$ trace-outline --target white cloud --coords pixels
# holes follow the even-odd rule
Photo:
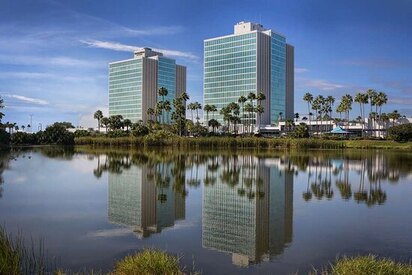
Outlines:
[[[67,75],[63,75],[55,74],[44,72],[3,72],[0,74],[0,78],[4,78],[8,79],[12,78],[23,79],[52,79],[60,81],[72,81],[76,82],[83,81],[93,81],[106,78],[107,76],[103,75],[89,76],[91,77],[86,76],[82,76],[72,75],[73,76]]]
[[[100,238],[104,238],[117,237],[124,236],[128,235],[132,233],[132,230],[128,228],[113,228],[115,229],[110,229],[100,230],[89,232],[87,234],[88,237]]]
[[[295,67],[294,71],[296,72],[294,73],[301,73],[308,72],[308,69],[304,68],[301,68]]]
[[[301,86],[302,86],[305,88],[312,88],[324,91],[329,91],[338,89],[345,88],[345,85],[334,83],[325,80],[317,79],[300,79],[299,81]]]
[[[20,95],[12,94],[6,94],[5,97],[16,99],[16,100],[21,101],[27,103],[38,105],[47,105],[50,103],[45,100],[43,100],[41,99],[28,97]]]
[[[143,47],[129,45],[123,44],[116,42],[105,41],[95,40],[81,40],[80,42],[87,45],[88,46],[94,48],[100,48],[113,50],[118,51],[123,51],[132,52],[137,50],[141,50]],[[180,57],[185,58],[191,60],[197,60],[198,58],[197,56],[191,53],[174,50],[167,49],[163,49],[151,48],[155,51],[161,52],[167,56]]]
[[[78,59],[65,56],[60,56],[50,57],[42,55],[43,56],[25,55],[13,55],[9,54],[5,55],[0,55],[0,63],[6,64],[21,65],[39,65],[43,66],[48,65],[66,67],[101,67],[106,65],[106,61],[96,60],[90,60]]]

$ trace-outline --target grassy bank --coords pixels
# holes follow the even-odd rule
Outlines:
[[[99,137],[80,137],[75,139],[76,145],[109,146],[117,146],[148,147],[153,146],[189,148],[236,148],[241,148],[245,149],[250,148],[285,149],[340,149],[347,148],[370,149],[412,149],[412,142],[399,143],[399,142],[383,140],[333,140],[309,138],[305,139],[279,138],[247,137],[197,137],[195,138],[171,136],[173,137],[159,137],[155,135],[150,135],[143,137],[121,137],[117,138]]]
[[[398,263],[393,261],[389,259],[382,258],[380,259],[372,255],[367,256],[349,257],[343,257],[339,259],[327,270],[320,272],[315,272],[315,274],[330,275],[384,275],[388,274],[395,275],[408,275],[412,274],[412,265],[409,263]]]
[[[42,241],[37,244],[32,240],[31,245],[27,246],[22,236],[18,235],[14,237],[7,235],[3,227],[0,226],[0,274],[16,275],[25,274],[49,274],[49,269],[52,269],[53,265],[51,262],[47,261],[44,253]]]

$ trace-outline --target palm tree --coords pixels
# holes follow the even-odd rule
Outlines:
[[[164,119],[163,121],[163,101],[159,102],[158,101],[155,108],[156,122],[160,122],[163,123]],[[158,121],[157,117],[160,117],[161,115],[162,119],[159,120],[161,121]]]
[[[328,106],[327,105],[327,110],[329,113],[329,120],[332,121],[332,114],[333,106],[335,102],[335,98],[333,96],[329,96],[326,98],[326,102]]]
[[[101,119],[101,123],[104,127],[105,126],[106,132],[107,134],[108,126],[110,123],[110,122],[109,118],[105,117],[102,117]]]
[[[355,102],[359,103],[360,109],[360,115],[362,122],[362,135],[363,137],[364,127],[364,122],[363,124],[364,116],[363,107],[366,98],[366,102],[368,99],[367,95],[365,98],[365,94],[359,93],[358,92],[355,96],[354,101]]]
[[[260,131],[260,126],[261,116],[264,111],[264,107],[260,104],[256,106],[256,109],[255,107],[257,114],[258,112],[259,120],[259,124],[258,131]]]
[[[312,101],[313,101],[313,95],[311,93],[307,92],[307,94],[306,92],[303,98],[303,100],[307,102],[308,110],[309,122],[309,126],[311,123],[311,113],[310,113]]]
[[[21,127],[23,131],[25,130],[25,126],[23,124]]]
[[[192,116],[192,121],[194,124],[193,117],[193,112],[195,109],[195,105],[192,101],[192,103],[190,103],[187,105],[187,109],[191,111],[190,112]]]
[[[181,99],[182,97],[182,100],[186,102],[188,99],[189,101],[189,95],[185,92],[183,92],[180,96]]]
[[[258,102],[258,106],[260,106],[259,111],[257,107],[256,110],[256,111],[259,115],[259,127],[260,129],[261,120],[261,116],[264,111],[264,107],[262,106],[261,102],[266,99],[266,97],[264,93],[260,92],[259,92],[256,97],[256,98]]]
[[[206,113],[206,120],[205,125],[208,125],[209,117],[209,112],[213,111],[212,110],[212,105],[206,104],[203,109]]]
[[[283,112],[279,112],[279,121],[282,121]]]
[[[392,127],[394,126],[396,119],[397,121],[400,117],[400,115],[397,110],[394,110],[394,111],[388,114],[389,119],[392,119]]]
[[[194,107],[196,111],[196,115],[197,123],[199,123],[199,118],[200,120],[198,113],[198,111],[202,109],[202,107],[200,103],[199,102],[195,102],[194,105]]]
[[[152,108],[148,108],[147,111],[147,115],[150,116],[150,120],[154,121],[153,120],[153,116],[155,112],[156,111]]]
[[[242,117],[241,122],[243,126],[243,133],[245,129],[245,127],[244,127],[245,125],[245,118],[244,114],[245,110],[244,108],[244,104],[247,100],[248,99],[244,96],[240,96],[238,100],[238,103],[242,105]]]
[[[161,87],[158,91],[159,96],[163,97],[162,98],[163,103],[164,101],[164,97],[167,96],[168,92],[168,91],[165,87]]]
[[[94,114],[94,120],[95,118],[98,122],[98,130],[100,133],[101,119],[103,118],[103,114],[101,110],[97,110]]]
[[[132,125],[132,123],[130,119],[124,119],[123,124],[126,128],[126,131],[128,131],[129,127],[133,126]]]
[[[352,110],[352,105],[353,99],[351,95],[347,94],[343,96],[342,99],[341,103],[343,104],[343,109],[345,112],[346,113],[347,125],[349,125],[350,115],[350,110]]]
[[[371,89],[368,89],[366,93],[368,97],[370,105],[370,112],[372,112],[372,106],[376,105],[375,104],[377,94],[375,90]]]
[[[248,94],[247,98],[250,102],[250,103],[252,106],[251,110],[250,108],[252,115],[251,124],[252,126],[255,119],[254,113],[255,109],[254,106],[253,101],[256,100],[256,94],[251,92],[251,93]]]
[[[297,122],[299,118],[299,113],[295,113],[295,117],[296,121]]]
[[[379,109],[379,124],[383,123],[382,122],[381,116],[382,112],[382,105],[386,104],[388,99],[386,94],[383,92],[379,92],[376,97],[375,104],[377,109],[378,107]]]
[[[163,109],[166,111],[167,117],[166,116],[167,123],[171,123],[169,121],[169,113],[171,110],[171,106],[170,101],[167,100],[163,102]]]
[[[210,119],[212,120],[208,121],[208,126],[211,127],[212,127],[212,131],[215,132],[215,129],[221,126],[219,122],[215,119]]]
[[[228,125],[227,123],[228,132],[230,129],[230,125],[231,111],[229,107],[230,106],[225,106],[227,107],[223,107],[220,111],[220,113],[223,117],[223,120],[226,121],[227,121]]]
[[[246,103],[244,107],[244,109],[247,113],[248,111],[248,117],[250,118],[251,116],[252,111],[253,113],[253,105],[250,103]],[[250,121],[249,119],[248,118],[247,122],[249,126]],[[247,132],[249,132],[249,127],[247,127]]]

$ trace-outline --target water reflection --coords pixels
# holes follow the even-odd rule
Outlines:
[[[410,159],[403,159],[407,163],[384,154],[375,154],[357,158],[337,158],[320,156],[308,158],[304,168],[299,168],[307,173],[307,186],[306,191],[301,194],[305,201],[310,201],[313,197],[319,200],[325,199],[329,200],[334,197],[334,185],[342,199],[349,201],[353,199],[357,203],[367,204],[367,206],[380,205],[385,203],[387,199],[387,194],[382,185],[382,181],[386,181],[390,183],[395,184],[399,181],[400,177],[404,177],[408,176]]]
[[[143,155],[136,156],[131,158],[129,155],[110,154],[105,156],[103,163],[99,154],[97,157],[97,167],[93,172],[96,177],[100,177],[104,171],[108,171],[108,217],[110,222],[132,227],[134,231],[139,238],[145,238],[154,233],[159,233],[165,228],[174,226],[176,220],[181,220],[185,219],[185,198],[186,192],[182,190],[180,186],[185,180],[185,176],[179,168],[179,162],[173,163],[149,162],[149,159]]]
[[[299,218],[299,213],[324,215],[327,220],[336,218],[325,211],[334,200],[333,206],[342,210],[342,218],[351,217],[353,207],[359,207],[368,213],[374,211],[363,206],[379,206],[396,199],[396,193],[391,187],[399,182],[409,182],[401,179],[411,176],[412,154],[407,152],[344,151],[280,152],[208,152],[204,151],[178,152],[172,150],[146,151],[99,150],[82,148],[31,148],[28,152],[0,154],[0,197],[19,197],[26,187],[22,184],[8,190],[8,181],[12,186],[13,176],[25,173],[25,168],[30,166],[27,161],[10,164],[10,160],[29,155],[35,155],[34,162],[52,164],[49,169],[56,169],[56,175],[66,168],[69,173],[76,173],[75,166],[67,165],[77,162],[84,165],[80,171],[88,173],[87,177],[80,173],[76,177],[88,186],[87,193],[95,187],[88,182],[94,177],[100,181],[108,179],[107,198],[105,186],[99,186],[104,203],[108,200],[107,218],[105,207],[102,214],[104,221],[130,228],[138,238],[149,238],[143,243],[157,245],[156,241],[180,240],[182,233],[186,242],[183,246],[190,255],[194,255],[199,251],[210,253],[211,258],[226,254],[230,255],[235,266],[246,266],[275,259],[282,260],[278,255],[286,255],[302,243],[292,241],[297,239],[306,241],[317,236],[314,230],[299,236]],[[197,220],[192,227],[183,227],[187,231],[177,230],[151,238],[152,234],[159,233],[166,228],[172,228],[180,220],[185,222],[186,217]],[[34,177],[29,186],[39,194],[50,187],[44,179]],[[47,210],[64,211],[75,209],[70,200],[62,209],[50,206],[46,202]],[[42,175],[54,170],[39,170],[38,174],[32,170],[26,174]],[[325,202],[326,208],[310,207],[319,201]],[[4,172],[9,165],[14,172],[10,174]],[[50,199],[59,194],[54,188]],[[325,238],[324,248],[328,248],[330,244]],[[349,202],[353,205],[345,210]],[[61,183],[57,180],[53,187]],[[110,230],[114,225],[107,224]],[[64,192],[73,191],[63,188]],[[320,227],[323,221],[317,221]],[[8,201],[3,198],[0,202]]]
[[[202,236],[203,246],[207,248],[232,253],[232,261],[235,265],[244,266],[264,260],[269,260],[272,256],[282,253],[285,246],[292,241],[293,213],[293,174],[289,171],[282,171],[274,164],[252,156],[234,156],[232,157],[212,158],[208,166],[206,179],[210,177],[216,179],[214,185],[208,185],[204,187],[203,194]],[[215,163],[221,163],[220,167],[216,167]]]

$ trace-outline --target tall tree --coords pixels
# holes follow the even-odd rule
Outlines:
[[[131,128],[132,124],[132,123],[130,119],[124,119],[123,124],[125,128],[126,126],[126,131],[130,130],[129,129],[130,126]]]
[[[156,111],[152,108],[148,108],[147,111],[147,115],[151,118],[149,119],[153,121],[153,116],[155,112]]]
[[[196,111],[196,115],[197,123],[199,123],[199,115],[198,111],[201,110],[202,110],[202,106],[199,102],[195,102],[194,105],[194,107]]]
[[[306,92],[303,98],[303,100],[307,102],[308,112],[309,122],[309,126],[311,123],[311,114],[310,110],[313,108],[311,107],[313,100],[313,95],[311,93],[307,92],[307,94]],[[311,128],[310,126],[309,129]]]
[[[256,94],[251,92],[252,93],[249,93],[247,97],[250,102],[251,106],[252,106],[251,111],[252,116],[250,125],[253,127],[254,122],[256,118],[255,117],[255,113],[254,115],[255,109],[254,104],[254,100],[256,100]]]
[[[264,93],[260,92],[259,92],[256,97],[256,98],[258,102],[258,106],[256,108],[256,112],[258,113],[259,119],[259,123],[258,130],[260,131],[261,120],[261,116],[264,111],[264,107],[262,105],[262,101],[266,100],[266,97]]]
[[[208,125],[209,117],[209,112],[213,111],[212,110],[212,105],[207,104],[203,106],[205,107],[203,109],[205,113],[206,111],[206,120],[204,125]]]
[[[167,100],[163,102],[163,108],[165,111],[167,116],[166,117],[167,123],[170,123],[169,118],[169,114],[171,110],[171,106],[170,101]]]
[[[242,116],[241,121],[243,129],[243,132],[245,132],[245,116],[244,114],[245,110],[244,105],[247,100],[248,99],[244,96],[240,96],[238,100],[238,103],[242,105]]]
[[[105,117],[102,117],[101,119],[101,123],[104,127],[105,126],[106,133],[107,133],[108,127],[110,123],[110,122],[109,118]]]
[[[103,119],[103,114],[101,110],[97,110],[94,114],[94,120],[95,118],[98,122],[98,130],[100,133],[101,122],[100,124],[102,117]]]

